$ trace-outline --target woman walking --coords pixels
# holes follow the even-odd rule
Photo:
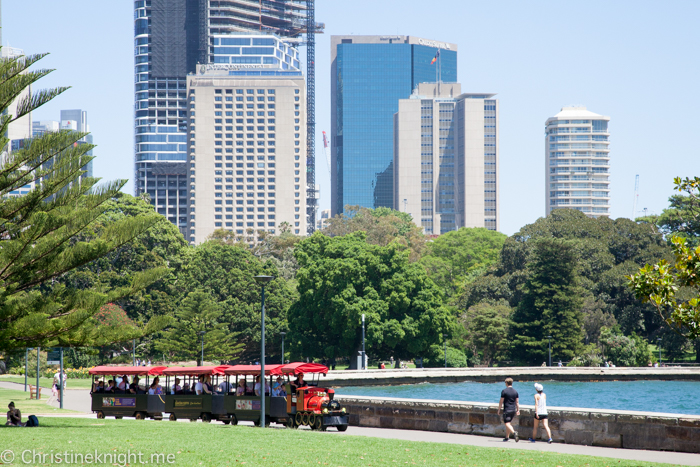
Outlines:
[[[543,391],[543,386],[536,382],[534,386],[537,392],[534,396],[535,400],[535,416],[532,437],[528,440],[533,443],[536,442],[538,426],[540,421],[542,421],[544,430],[545,430],[548,436],[548,443],[552,443],[551,431],[548,425],[548,419],[546,403],[546,395]]]

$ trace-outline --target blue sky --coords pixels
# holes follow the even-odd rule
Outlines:
[[[434,0],[430,2],[407,0],[317,0],[317,21],[326,23],[325,35],[317,35],[317,182],[321,187],[321,209],[330,207],[330,177],[322,150],[321,132],[330,128],[330,36],[334,34],[407,34],[459,44],[458,72],[463,92],[495,92],[500,101],[500,187],[501,231],[509,235],[544,214],[545,171],[543,122],[566,105],[585,105],[591,111],[611,117],[612,217],[632,217],[635,174],[641,175],[638,211],[661,212],[673,190],[672,177],[699,175],[700,156],[695,139],[700,103],[700,63],[698,59],[700,2],[602,1],[572,2],[503,1],[485,2]],[[27,53],[50,52],[40,65],[57,70],[40,82],[42,88],[68,84],[73,88],[36,112],[33,120],[58,119],[60,109],[77,108],[87,109],[96,147],[95,175],[106,179],[133,178],[133,1],[123,0],[109,2],[90,0],[5,0],[2,13],[3,45],[21,48]],[[132,194],[133,185],[129,182],[124,190]]]

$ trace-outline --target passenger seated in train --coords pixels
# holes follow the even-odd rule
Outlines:
[[[163,393],[162,388],[159,383],[159,377],[155,377],[152,383],[149,388],[148,393],[150,395],[162,395]]]
[[[190,386],[189,383],[186,382],[183,386],[183,389],[182,394],[186,394],[185,395],[189,394],[193,394],[194,393],[190,390]]]
[[[99,381],[97,384],[96,390],[95,392],[99,393],[103,393],[105,392],[104,383],[103,381]]]
[[[241,378],[238,382],[238,385],[236,389],[236,396],[244,396],[246,393],[246,382],[245,378]]]
[[[121,379],[117,385],[117,392],[121,393],[125,393],[129,390],[129,386],[128,377],[124,374]]]
[[[272,390],[272,396],[275,397],[286,397],[286,391],[285,391],[282,377],[278,377],[276,381],[273,383]]]
[[[255,382],[256,381],[254,389],[254,395],[259,396],[261,391],[261,387],[260,376],[256,376]],[[265,379],[264,386],[265,395],[270,395],[270,388],[269,383]]]
[[[129,387],[128,393],[133,394],[145,394],[145,390],[141,389],[140,384],[139,386],[140,380],[138,376],[134,376],[132,382]]]
[[[233,385],[227,380],[225,380],[219,384],[219,390],[218,392],[222,394],[227,394],[233,391]]]
[[[105,393],[114,393],[115,389],[115,385],[114,380],[109,380],[108,383],[108,385],[104,390]]]
[[[171,394],[173,395],[182,394],[182,388],[180,385],[180,378],[176,377],[174,383],[171,388]]]
[[[211,377],[210,375],[206,375],[204,378],[203,383],[203,392],[207,394],[212,394],[213,392],[213,388],[212,384]]]
[[[98,392],[99,382],[99,377],[95,377],[94,381],[91,388],[91,393],[93,393]]]
[[[305,387],[309,385],[304,381],[304,375],[305,374],[301,373],[297,375],[297,379],[291,383],[291,385],[294,391],[295,391],[299,388]]]

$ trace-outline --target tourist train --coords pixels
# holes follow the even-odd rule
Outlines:
[[[328,368],[321,364],[297,362],[299,363],[265,365],[265,384],[260,383],[261,365],[232,365],[185,367],[138,367],[96,366],[88,372],[96,377],[91,391],[92,401],[92,410],[100,419],[110,416],[120,419],[124,417],[161,420],[165,412],[171,421],[182,419],[209,421],[216,420],[235,425],[240,421],[251,421],[260,426],[262,399],[260,395],[264,390],[265,414],[264,424],[279,423],[293,429],[303,425],[322,432],[330,426],[344,432],[348,426],[348,416],[338,401],[334,400],[334,389],[319,387],[320,376],[327,374]],[[304,375],[311,375],[311,381],[304,381]],[[106,384],[105,377],[113,377]],[[160,384],[164,378],[165,384]]]

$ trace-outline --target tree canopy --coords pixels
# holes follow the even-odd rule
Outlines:
[[[105,211],[105,204],[116,196],[125,181],[117,181],[97,186],[98,179],[85,177],[83,168],[92,159],[86,153],[94,147],[88,144],[76,144],[86,134],[60,130],[26,141],[23,148],[4,154],[0,166],[0,309],[0,349],[5,350],[30,346],[68,345],[83,345],[93,342],[99,337],[90,320],[105,304],[135,293],[153,283],[168,271],[163,267],[148,268],[129,274],[117,287],[79,288],[56,280],[62,276],[104,256],[128,243],[162,220],[153,211],[113,221],[90,240],[81,237]],[[52,70],[30,71],[30,67],[42,58],[44,54],[0,59],[0,111],[0,147],[8,148],[7,130],[10,123],[28,114],[67,89],[63,88],[35,91],[23,96],[22,92]],[[13,100],[17,109],[14,115],[8,111]],[[27,193],[19,194],[28,187]]]
[[[441,343],[441,333],[450,333],[455,319],[442,304],[440,292],[421,266],[409,261],[409,252],[395,243],[384,246],[368,243],[365,232],[357,232],[331,238],[318,232],[296,245],[295,254],[300,267],[297,274],[299,298],[289,309],[290,335],[289,340],[293,349],[297,354],[315,358],[332,358],[356,355],[361,345],[361,315],[366,315],[366,347],[368,354],[380,358],[410,358],[425,355],[433,344]]]

